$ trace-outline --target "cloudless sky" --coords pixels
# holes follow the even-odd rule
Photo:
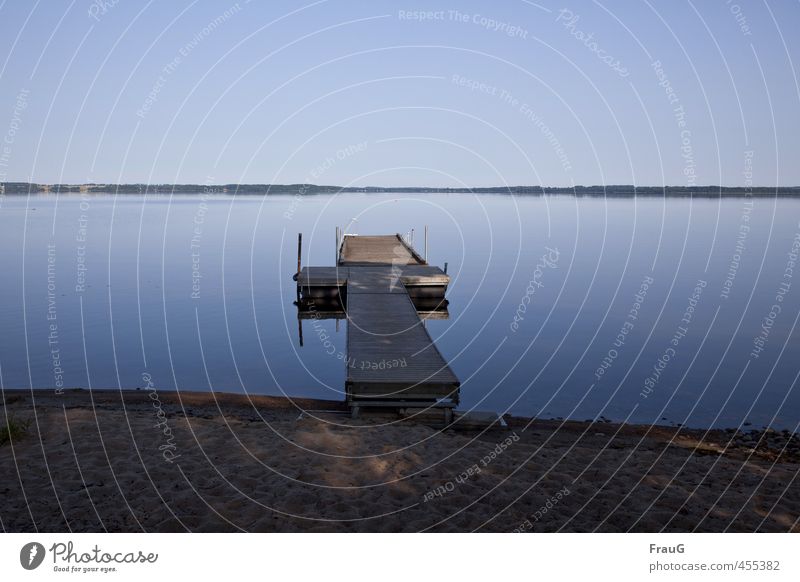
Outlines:
[[[449,186],[613,184],[662,185],[744,185],[750,169],[755,185],[800,185],[800,89],[798,85],[800,2],[785,0],[773,2],[681,1],[535,3],[522,0],[491,2],[440,0],[417,2],[328,0],[249,2],[95,0],[0,2],[0,181],[199,183],[298,183],[401,186]],[[422,21],[415,12],[429,12]]]

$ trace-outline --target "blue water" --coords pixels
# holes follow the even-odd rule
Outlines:
[[[772,426],[795,429],[800,421],[800,335],[796,327],[800,309],[800,267],[790,264],[800,228],[800,201],[785,199],[620,199],[451,194],[356,194],[305,196],[235,197],[199,194],[178,196],[5,196],[0,205],[0,322],[0,374],[3,388],[137,388],[146,372],[159,389],[210,390],[341,399],[345,368],[319,336],[326,334],[338,350],[345,350],[346,324],[304,322],[304,347],[299,346],[294,283],[298,231],[304,234],[303,264],[333,265],[335,254],[335,225],[363,235],[415,231],[415,244],[421,251],[424,225],[429,225],[429,262],[447,266],[453,280],[448,293],[450,319],[429,322],[428,329],[462,381],[462,407],[583,420],[598,417],[635,422],[683,423],[692,426]]]

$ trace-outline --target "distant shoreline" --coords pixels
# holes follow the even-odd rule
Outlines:
[[[786,187],[763,186],[753,187],[732,187],[710,186],[695,187],[675,186],[640,186],[626,185],[558,187],[538,186],[515,186],[460,188],[418,187],[345,187],[330,185],[300,184],[229,184],[214,185],[190,184],[47,184],[20,182],[0,182],[0,194],[11,195],[77,193],[90,194],[179,194],[276,195],[303,195],[350,193],[409,193],[413,194],[436,193],[448,193],[522,195],[558,195],[608,197],[692,197],[714,198],[752,196],[765,197],[775,197],[800,196],[800,186]]]

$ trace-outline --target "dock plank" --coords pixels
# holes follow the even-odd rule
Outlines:
[[[341,287],[347,285],[351,275],[351,268],[342,266],[338,267],[326,267],[308,266],[302,268],[297,277],[298,285],[304,287]],[[400,281],[407,286],[448,286],[451,278],[438,267],[427,265],[415,265],[399,265],[394,267],[399,274]],[[367,276],[376,274],[388,267],[377,265],[353,268],[352,273],[364,271]],[[383,275],[388,288],[390,275]]]
[[[449,285],[450,281],[450,277],[441,268],[433,266],[427,265],[409,264],[411,265],[403,265],[398,267],[401,273],[400,277],[404,285],[409,286],[415,286],[430,285],[434,286]]]
[[[379,266],[381,267],[363,267],[353,268],[348,279],[347,290],[349,294],[372,293],[395,293],[406,294],[401,277],[403,272],[398,268],[394,267]]]
[[[348,298],[347,314],[348,318],[347,346],[349,361],[347,372],[347,382],[353,384],[403,384],[407,389],[404,394],[418,391],[428,393],[427,385],[447,385],[457,388],[458,380],[440,353],[419,317],[413,304],[406,293],[389,293],[379,292],[354,294]]]
[[[349,274],[349,268],[345,267],[303,267],[297,277],[297,282],[299,286],[324,287],[339,287],[344,286],[347,282]]]
[[[406,265],[411,264],[424,265],[425,261],[408,245],[397,235],[358,236],[354,235],[345,235],[340,251],[339,265],[367,265],[371,264],[396,265]]]

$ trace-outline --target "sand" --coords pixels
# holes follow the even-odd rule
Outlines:
[[[165,393],[98,391],[4,391],[0,427],[9,415],[29,423],[27,433],[0,447],[0,524],[5,531],[28,532],[101,531],[416,532],[694,531],[777,532],[800,531],[800,452],[797,434],[689,430],[684,428],[506,418],[508,428],[483,431],[445,430],[390,416],[350,419],[341,403],[212,393]]]

